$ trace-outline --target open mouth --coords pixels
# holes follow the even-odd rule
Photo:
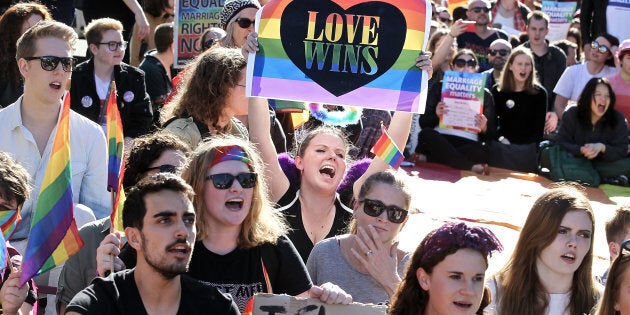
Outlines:
[[[61,83],[59,82],[53,82],[48,85],[53,89],[57,90],[61,89]]]
[[[569,253],[568,253],[561,256],[562,260],[566,262],[571,263],[575,262],[576,256],[575,258],[575,254]]]
[[[188,256],[191,251],[191,247],[186,244],[182,243],[178,243],[178,244],[169,248],[168,252],[176,254],[183,256]]]
[[[335,169],[331,166],[327,165],[320,168],[319,172],[322,174],[328,175],[331,179],[332,178],[335,176]]]
[[[599,111],[603,113],[604,112],[606,111],[606,105],[602,104],[598,104],[597,107]]]
[[[472,303],[458,302],[453,302],[453,303],[456,307],[466,309],[470,309],[472,307]]]
[[[233,211],[238,211],[242,209],[243,207],[243,203],[244,203],[243,199],[239,198],[235,198],[227,201],[225,203],[226,208]]]

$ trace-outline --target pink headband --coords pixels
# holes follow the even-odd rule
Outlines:
[[[241,147],[236,145],[230,146],[220,146],[215,148],[215,154],[214,159],[210,162],[209,167],[211,167],[221,162],[226,161],[234,160],[236,161],[240,161],[249,165],[251,162],[247,155]]]

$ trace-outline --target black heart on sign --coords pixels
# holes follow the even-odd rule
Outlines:
[[[389,70],[398,58],[403,48],[407,28],[405,18],[401,11],[389,3],[378,1],[364,2],[344,9],[334,2],[327,0],[295,0],[287,5],[281,16],[280,35],[283,48],[290,59],[305,75],[335,96],[340,96],[364,86]]]

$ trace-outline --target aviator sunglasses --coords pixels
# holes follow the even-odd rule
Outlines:
[[[257,177],[257,173],[252,172],[250,173],[240,173],[236,175],[231,174],[227,173],[222,173],[205,176],[205,180],[211,180],[215,188],[222,190],[231,188],[235,179],[237,180],[242,188],[253,188],[256,184]]]
[[[604,54],[611,51],[610,50],[607,46],[605,46],[596,41],[592,41],[591,44],[591,48],[596,49],[601,53]]]
[[[471,67],[475,67],[477,66],[477,62],[473,59],[469,60],[459,59],[455,59],[453,62],[453,64],[460,68],[462,68],[465,66]]]
[[[249,28],[252,24],[255,24],[255,20],[251,20],[247,18],[238,18],[235,21],[241,28],[245,29]]]
[[[76,59],[72,57],[67,57],[45,56],[40,56],[38,57],[25,57],[24,59],[28,61],[39,59],[40,60],[41,68],[46,71],[54,71],[57,67],[60,61],[62,65],[63,71],[68,72],[72,72],[74,67],[76,63]]]
[[[381,215],[385,211],[387,211],[387,219],[393,223],[399,224],[402,223],[405,219],[407,215],[408,211],[399,207],[393,205],[387,206],[382,202],[378,200],[374,200],[365,198],[359,201],[364,203],[363,210],[366,214],[372,217],[377,217]]]

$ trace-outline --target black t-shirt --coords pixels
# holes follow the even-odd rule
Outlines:
[[[498,85],[495,85],[492,90],[492,94],[495,102],[496,111],[498,118],[498,134],[505,137],[513,144],[525,144],[538,143],[543,140],[544,127],[547,109],[547,95],[545,89],[541,86],[536,86],[536,94],[531,94],[525,91],[517,92],[512,92],[498,91]]]
[[[249,249],[236,249],[226,255],[220,255],[212,252],[205,247],[202,241],[198,241],[195,246],[189,267],[189,275],[197,279],[207,282],[222,292],[230,294],[242,312],[250,298],[257,292],[280,294],[297,295],[309,290],[312,284],[305,266],[291,242],[285,237],[280,237],[276,245],[265,244]],[[267,287],[261,261],[264,262],[269,278],[271,290]]]
[[[279,205],[279,209],[284,215],[291,229],[287,235],[299,253],[305,264],[314,246],[314,245],[305,230],[303,223],[301,212],[301,205],[298,196],[299,190],[291,186],[277,203]],[[349,222],[352,220],[352,210],[341,203],[338,197],[336,197],[335,204],[336,211],[332,227],[329,232],[324,238],[328,238],[339,235],[346,234]]]
[[[134,269],[130,269],[111,274],[105,278],[96,277],[89,286],[74,297],[66,308],[66,312],[75,312],[82,314],[147,314],[134,279]],[[194,279],[186,275],[180,275],[182,289],[180,304],[177,314],[240,314],[237,307],[229,296],[221,293],[215,288],[206,283]]]
[[[508,36],[505,32],[501,30],[495,29],[494,33],[493,33],[485,39],[480,38],[476,33],[472,32],[466,32],[462,34],[457,37],[457,44],[459,49],[466,48],[471,49],[475,54],[478,60],[479,64],[479,72],[482,72],[492,68],[487,55],[488,55],[489,48],[492,42],[497,39],[503,39],[508,40]]]

